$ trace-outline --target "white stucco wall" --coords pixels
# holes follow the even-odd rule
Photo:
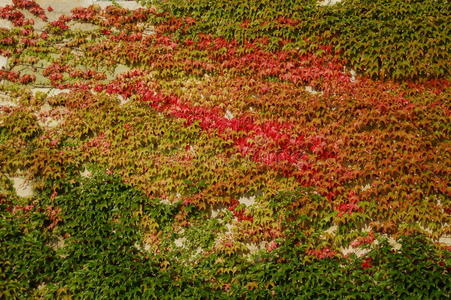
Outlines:
[[[112,1],[98,0],[35,0],[39,5],[45,9],[49,6],[53,8],[55,12],[64,13],[68,13],[72,9],[76,7],[87,7],[95,3],[96,4],[105,7],[111,5]],[[136,9],[142,7],[140,4],[135,1],[116,1],[119,5],[125,8],[132,9]],[[0,6],[3,7],[7,5],[12,5],[12,0],[0,0]]]
[[[334,5],[344,0],[323,0],[318,3],[321,6]]]

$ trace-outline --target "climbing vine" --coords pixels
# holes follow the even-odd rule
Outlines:
[[[394,58],[405,50],[388,51],[384,46],[370,55],[387,55],[387,61],[371,71],[370,62],[358,58],[368,55],[348,43],[356,28],[337,29],[339,22],[333,16],[364,10],[358,16],[373,24],[369,16],[379,9],[406,11],[401,20],[411,11],[405,7],[395,8],[387,0],[377,7],[362,1],[346,1],[336,6],[319,8],[316,1],[286,1],[279,8],[276,1],[236,1],[234,9],[225,1],[166,1],[162,7],[130,10],[116,6],[77,8],[49,23],[39,33],[27,11],[44,22],[52,8],[42,8],[32,0],[13,1],[13,5],[0,8],[0,16],[15,25],[10,29],[0,30],[0,54],[8,60],[5,70],[1,70],[0,121],[0,297],[146,298],[165,299],[181,298],[340,298],[352,295],[369,299],[386,297],[449,298],[449,246],[444,242],[449,235],[449,115],[450,90],[446,72],[429,64],[404,73],[405,64]],[[27,198],[18,192],[17,182],[28,182],[35,192]],[[416,1],[406,1],[429,12],[435,10]],[[439,61],[447,58],[431,51],[430,58]],[[323,21],[308,23],[320,13]],[[389,80],[414,77],[414,81]]]

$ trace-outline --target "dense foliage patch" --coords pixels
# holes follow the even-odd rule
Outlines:
[[[303,298],[312,299],[408,297],[441,299],[449,297],[449,246],[442,242],[450,233],[449,83],[445,77],[427,81],[428,74],[418,73],[423,82],[380,81],[352,73],[336,45],[326,45],[316,33],[301,47],[273,47],[280,42],[274,28],[260,36],[255,20],[276,17],[275,2],[241,2],[236,9],[209,7],[202,21],[191,16],[206,1],[166,1],[166,12],[153,9],[126,10],[115,6],[80,8],[49,22],[39,33],[28,12],[46,21],[46,12],[32,1],[14,0],[14,5],[0,8],[0,16],[11,21],[16,27],[0,31],[0,53],[8,59],[7,69],[1,70],[0,119],[0,297],[113,298]],[[330,15],[349,8],[347,2],[334,8],[319,9],[314,1],[285,1],[279,14],[287,13],[296,3],[307,6],[302,16]],[[210,29],[215,11],[225,14],[221,20],[233,19],[240,10],[251,21],[234,29],[234,22],[221,23],[216,33]],[[301,29],[291,30],[291,26],[309,26],[287,18],[280,30],[294,36],[303,36]],[[22,198],[17,185],[27,178],[36,193]]]
[[[160,229],[160,233],[170,236],[175,234],[172,230],[173,216],[186,208],[180,205],[163,204],[157,199],[151,199],[121,182],[117,177],[96,172],[91,179],[77,179],[75,183],[65,186],[66,195],[40,198],[25,207],[18,198],[2,198],[0,235],[1,247],[1,296],[8,298],[16,298],[50,296],[60,298],[131,298],[136,297],[150,299],[203,298],[233,298],[237,297],[285,299],[295,297],[333,299],[355,295],[363,299],[410,296],[439,299],[449,296],[449,278],[443,258],[428,242],[417,236],[404,237],[401,241],[401,250],[394,253],[387,241],[382,240],[364,259],[350,259],[335,257],[311,260],[305,253],[305,245],[292,246],[294,241],[307,239],[303,233],[298,231],[296,222],[285,223],[286,229],[296,233],[282,243],[274,252],[246,258],[233,251],[210,252],[187,259],[168,239],[162,242],[167,249],[163,252],[152,253],[141,250],[144,242],[141,234],[151,227]],[[202,231],[201,236],[208,230],[217,230],[218,224],[207,221],[203,212],[192,212],[189,218],[192,225],[187,234],[190,243],[202,243],[196,231]]]
[[[317,0],[250,0],[246,1],[234,0],[220,0],[216,1],[202,0],[173,0],[161,1],[143,0],[142,3],[151,3],[179,17],[192,17],[194,25],[188,31],[193,34],[207,32],[220,36],[241,41],[247,41],[263,37],[270,38],[270,48],[282,46],[310,50],[317,49],[318,45],[333,45],[349,66],[372,77],[396,79],[410,79],[435,78],[449,75],[449,60],[450,34],[449,17],[446,12],[451,8],[448,1],[422,0],[397,1],[381,0],[346,0],[335,5],[319,6]]]

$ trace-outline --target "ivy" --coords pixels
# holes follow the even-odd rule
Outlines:
[[[340,298],[449,298],[449,246],[440,242],[449,235],[449,144],[449,81],[418,49],[435,52],[434,47],[446,45],[447,37],[437,35],[434,20],[443,20],[444,2],[408,1],[398,6],[389,1],[346,1],[331,7],[318,7],[316,1],[170,1],[154,3],[159,7],[129,11],[118,6],[78,8],[43,29],[43,33],[34,31],[22,11],[29,10],[43,20],[46,13],[33,1],[18,1],[0,11],[0,17],[13,21],[15,28],[0,32],[0,53],[8,58],[7,68],[1,71],[0,134],[0,272],[0,298],[142,298],[146,299],[225,298],[335,299]],[[434,16],[417,23],[430,29],[438,43],[421,46],[427,35],[417,36],[402,23],[417,19],[416,13]],[[23,198],[17,183],[22,181],[35,194]],[[84,32],[73,28],[75,23],[94,25]],[[405,64],[411,59],[410,52],[418,56],[413,68]],[[446,52],[431,55],[438,61],[446,60]],[[354,22],[359,22],[372,34],[364,34]],[[401,47],[406,39],[421,43]],[[441,33],[446,31],[446,22],[439,21]],[[388,59],[381,65],[378,58],[384,56]]]
[[[178,17],[192,17],[196,22],[189,29],[192,34],[207,32],[219,36],[240,41],[248,41],[267,36],[271,41],[269,48],[278,48],[283,41],[290,41],[287,46],[313,49],[324,42],[331,43],[352,68],[375,78],[400,80],[404,79],[439,78],[449,76],[449,55],[446,50],[449,46],[449,28],[445,12],[450,8],[446,1],[405,1],[401,3],[383,0],[378,1],[356,0],[348,0],[332,6],[318,6],[317,1],[305,0],[277,1],[210,1],[204,0],[186,1],[140,1],[144,3],[155,5]]]

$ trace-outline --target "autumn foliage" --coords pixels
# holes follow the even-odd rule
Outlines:
[[[43,9],[33,1],[14,1],[12,6],[0,7],[0,17],[12,21],[14,29],[0,31],[0,53],[8,59],[8,69],[0,71],[2,94],[16,100],[13,105],[0,105],[0,210],[15,238],[0,230],[0,241],[12,243],[32,231],[46,247],[29,248],[52,262],[27,274],[30,279],[40,268],[44,270],[37,281],[18,289],[18,295],[39,295],[40,291],[33,288],[44,282],[47,295],[124,296],[120,289],[110,292],[76,284],[80,273],[107,278],[123,269],[139,271],[125,276],[131,281],[126,291],[138,286],[135,296],[152,295],[151,285],[142,278],[158,277],[157,293],[172,287],[175,295],[193,295],[196,288],[219,296],[292,297],[303,295],[314,300],[319,294],[308,293],[310,271],[320,278],[326,264],[349,283],[357,271],[362,282],[377,273],[379,285],[372,295],[403,292],[406,285],[391,272],[402,259],[420,249],[432,258],[423,260],[426,269],[435,275],[442,296],[450,292],[442,280],[449,272],[449,252],[439,240],[450,235],[449,221],[450,175],[449,122],[450,85],[447,76],[410,81],[393,81],[355,72],[336,44],[317,43],[313,50],[285,47],[282,39],[274,49],[267,35],[244,40],[218,36],[211,32],[197,32],[202,21],[193,17],[150,8],[131,11],[116,6],[79,8],[47,25],[42,33],[33,30],[31,18],[26,20],[23,9],[44,20],[51,7]],[[38,195],[26,200],[14,194],[10,178],[24,174],[31,180]],[[301,18],[278,17],[277,22],[284,28],[304,26]],[[285,286],[291,268],[305,285],[301,290]],[[111,269],[100,275],[100,256],[109,258]],[[12,286],[19,271],[11,268],[3,281]],[[61,93],[52,96],[35,90],[36,86],[45,86]],[[341,296],[357,291],[359,285],[352,285],[335,294]],[[256,26],[254,20],[241,22],[239,31]],[[76,23],[92,24],[88,31],[70,28]],[[405,243],[400,253],[386,241]],[[390,280],[399,282],[401,292],[386,284]],[[346,256],[344,249],[351,247],[359,255]],[[192,265],[192,273],[186,273],[180,265]],[[320,289],[327,289],[329,282],[319,280]],[[15,253],[12,245],[4,256]],[[415,296],[420,288],[406,291]]]

